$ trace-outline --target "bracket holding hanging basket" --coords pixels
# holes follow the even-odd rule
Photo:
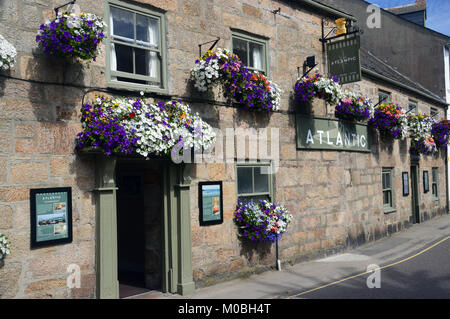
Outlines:
[[[213,43],[209,49],[207,50],[212,50],[216,45],[221,38],[219,37],[218,36],[216,40],[209,41],[198,45],[199,49],[199,57],[203,56],[202,55],[202,46],[206,44]]]
[[[77,0],[72,0],[60,6],[54,8],[54,10],[57,18],[58,15],[58,12],[62,7],[69,6],[66,12],[71,12],[72,9],[76,1]]]

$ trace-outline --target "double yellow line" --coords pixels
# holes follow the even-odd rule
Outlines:
[[[305,291],[288,297],[286,298],[288,299],[304,295],[321,289],[341,283],[348,280],[366,275],[371,273],[375,271],[374,270],[370,270],[359,274],[344,278],[340,280],[329,283],[316,288]],[[450,236],[448,236],[443,239],[417,253],[413,255],[393,263],[380,267],[379,270],[389,268],[412,259],[428,251],[449,239],[450,239]]]

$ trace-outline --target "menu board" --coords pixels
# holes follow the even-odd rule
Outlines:
[[[199,217],[200,225],[204,225],[219,224],[223,222],[222,187],[222,182],[221,181],[217,182],[199,182],[199,201],[200,215]]]
[[[67,243],[72,241],[72,215],[71,188],[50,188],[46,189],[30,189],[31,228],[31,246],[34,247],[62,243]]]

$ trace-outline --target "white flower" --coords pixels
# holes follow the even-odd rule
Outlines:
[[[14,67],[15,60],[16,58],[17,52],[13,45],[6,40],[1,34],[0,37],[0,70],[7,70],[13,67]]]

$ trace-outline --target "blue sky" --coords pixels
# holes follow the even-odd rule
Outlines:
[[[427,21],[426,27],[449,36],[450,36],[450,0],[427,0]],[[379,5],[382,8],[386,8],[398,6],[406,4],[410,4],[415,2],[415,0],[365,0],[368,2]]]

